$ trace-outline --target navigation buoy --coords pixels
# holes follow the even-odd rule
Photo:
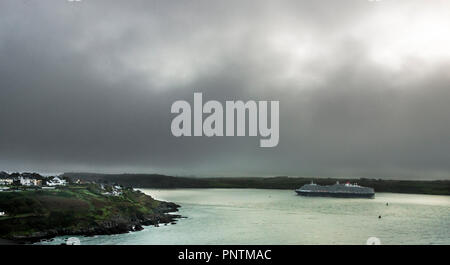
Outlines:
[[[368,245],[381,245],[381,242],[379,238],[375,237],[369,237],[366,243]]]

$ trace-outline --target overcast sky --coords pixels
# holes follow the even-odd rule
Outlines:
[[[52,172],[76,171],[157,173],[205,176],[266,176],[270,175],[431,179],[450,179],[450,1],[382,0],[378,2],[362,0],[344,1],[116,1],[85,0],[81,2],[24,0],[1,0],[0,5],[0,170]],[[259,137],[173,137],[170,130],[172,102],[181,99],[193,102],[193,92],[203,92],[204,100],[280,100],[280,142],[276,148],[259,148]]]

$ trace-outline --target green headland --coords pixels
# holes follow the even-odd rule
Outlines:
[[[4,214],[0,215],[0,238],[11,240],[28,242],[63,235],[92,235],[125,233],[131,231],[141,230],[143,225],[155,225],[173,222],[179,216],[167,213],[176,211],[179,206],[173,203],[158,201],[147,195],[129,188],[117,186],[108,186],[101,184],[91,183],[87,184],[71,184],[50,189],[35,187],[13,187],[9,190],[0,192],[0,210]]]

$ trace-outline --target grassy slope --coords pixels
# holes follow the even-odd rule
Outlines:
[[[102,195],[97,185],[90,185],[88,186],[74,186],[61,189],[53,190],[23,191],[19,192],[0,192],[0,209],[5,210],[9,216],[0,217],[0,237],[9,238],[14,235],[28,236],[34,233],[54,228],[80,229],[84,227],[94,226],[99,223],[105,222],[114,218],[122,218],[141,219],[145,216],[152,215],[154,209],[161,203],[141,193],[134,192],[131,190],[125,190],[123,195],[117,197]]]

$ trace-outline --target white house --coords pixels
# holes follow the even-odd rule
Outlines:
[[[65,186],[66,184],[66,180],[62,179],[59,178],[59,177],[55,177],[51,180],[47,181],[47,185],[50,186]]]
[[[32,184],[31,179],[27,178],[24,178],[20,176],[19,179],[21,185],[26,186],[31,186]]]
[[[0,185],[12,185],[14,180],[12,179],[0,179]]]
[[[121,187],[117,185],[116,186],[112,186],[112,191],[110,192],[105,192],[101,193],[104,195],[113,196],[118,196],[122,195],[122,187]],[[104,190],[105,188],[102,183],[101,185]]]
[[[33,179],[29,178],[19,177],[20,184],[24,186],[38,186],[42,184],[42,181],[41,180]]]

